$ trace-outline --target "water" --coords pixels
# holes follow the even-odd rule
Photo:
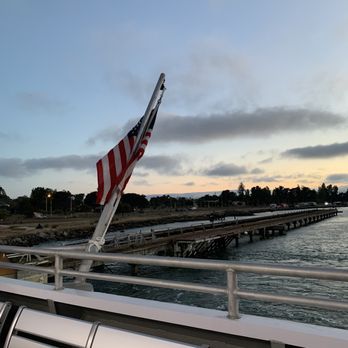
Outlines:
[[[262,241],[257,241],[251,244],[247,243],[247,237],[237,250],[232,244],[223,252],[212,257],[223,260],[244,261],[259,263],[273,263],[289,265],[333,267],[344,269],[348,269],[348,258],[347,254],[348,242],[348,208],[344,208],[342,214],[315,224],[290,231],[284,236]],[[240,288],[255,291],[316,297],[328,297],[338,300],[348,300],[348,288],[347,283],[328,281],[248,274],[239,274],[238,279]],[[252,301],[240,301],[240,312],[250,314],[291,320],[348,329],[348,313],[341,311],[334,311],[306,308],[298,306],[264,303]],[[227,304],[226,297],[148,287],[114,283],[94,282],[95,290],[123,295],[223,310],[227,310]],[[139,275],[142,276],[181,281],[197,282],[221,286],[226,284],[225,273],[213,271],[202,271],[182,269],[164,268],[149,266],[141,266]],[[129,275],[130,268],[126,265],[112,264],[105,267],[104,272]]]

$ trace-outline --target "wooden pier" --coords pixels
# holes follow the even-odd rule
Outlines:
[[[246,219],[235,219],[231,221],[199,225],[194,226],[142,233],[129,234],[124,236],[119,236],[113,240],[108,242],[103,248],[103,252],[116,252],[140,254],[167,255],[182,257],[201,257],[225,248],[234,241],[237,248],[241,239],[247,239],[250,243],[257,239],[265,239],[283,235],[289,230],[312,224],[337,215],[337,209],[315,209],[261,217],[257,217]]]

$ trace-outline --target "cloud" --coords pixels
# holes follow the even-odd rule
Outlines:
[[[273,161],[273,157],[268,157],[270,158],[267,158],[258,162],[260,164],[264,164],[271,163]]]
[[[69,108],[66,103],[52,98],[42,93],[36,92],[24,92],[16,94],[16,100],[20,107],[26,111],[30,111],[36,113],[59,113],[66,112]]]
[[[290,149],[282,153],[282,155],[287,157],[304,158],[328,158],[345,155],[348,155],[348,142],[344,143],[336,143],[328,145],[321,145]]]
[[[178,175],[183,174],[182,166],[180,159],[168,156],[160,155],[154,156],[147,156],[142,158],[138,163],[138,167],[143,168],[150,170],[154,170],[161,174],[170,175]]]
[[[55,157],[49,157],[37,159],[32,159],[24,160],[17,158],[0,158],[0,176],[4,177],[17,178],[24,177],[28,175],[32,175],[41,170],[51,169],[58,170],[68,169],[81,170],[95,170],[95,163],[100,158],[96,155],[88,155],[84,156],[72,155],[67,156]]]
[[[234,164],[228,164],[221,162],[211,168],[203,170],[202,174],[209,176],[217,176],[221,177],[226,176],[234,176],[247,173],[246,167],[242,166],[238,166]]]
[[[149,173],[141,171],[135,170],[137,171],[134,171],[132,175],[135,176],[142,177],[140,178],[148,177],[149,175]]]
[[[135,180],[133,181],[132,179],[132,184],[136,185],[137,186],[151,186],[147,180]]]
[[[74,155],[67,155],[69,156],[55,157],[49,157],[37,159],[28,159],[23,162],[26,168],[31,171],[35,171],[43,169],[53,169],[60,170],[65,169],[84,170],[95,169],[95,163],[99,160],[99,156],[95,155],[88,155],[84,156]]]
[[[328,112],[299,109],[271,108],[264,108],[249,112],[237,111],[224,114],[218,114],[207,116],[192,116],[184,117],[180,116],[160,117],[154,133],[154,141],[164,142],[173,141],[177,141],[191,143],[199,143],[217,140],[218,139],[231,139],[244,136],[253,137],[260,137],[273,135],[277,133],[307,131],[305,130],[326,129],[329,127],[335,127],[346,122],[345,118],[339,115]]]
[[[238,166],[232,163],[225,163],[221,162],[207,169],[203,169],[198,175],[214,176],[219,177],[224,177],[235,176],[243,174],[260,174],[264,173],[264,170],[260,168],[256,168],[249,170],[244,166]]]
[[[348,173],[342,173],[340,174],[332,174],[328,176],[327,177],[325,181],[330,182],[337,182],[348,183]]]
[[[29,172],[28,170],[25,166],[22,160],[15,158],[6,159],[4,158],[0,158],[0,176],[5,177],[13,178],[17,178],[25,176],[30,173]]]
[[[18,158],[0,158],[0,176],[4,177],[17,178],[34,174],[42,170],[59,170],[70,169],[80,171],[89,171],[94,172],[96,162],[100,159],[100,155],[87,155],[83,156],[75,155],[66,155],[68,156],[54,157],[49,157],[23,160]],[[149,170],[153,170],[161,174],[172,175],[179,175],[183,173],[182,170],[181,159],[167,156],[148,156],[143,158],[138,162],[137,167]],[[136,171],[135,174],[138,176],[145,177],[149,175],[147,173]]]
[[[100,131],[95,135],[90,137],[86,140],[86,144],[92,146],[96,144],[96,142],[100,141],[109,143],[110,142],[115,142],[117,141],[119,134],[117,127],[116,127],[111,126],[106,129]],[[122,138],[120,137],[118,138],[120,139]]]
[[[255,182],[253,183],[262,182],[266,182],[270,183],[274,182],[274,183],[287,181],[290,180],[296,181],[301,185],[307,183],[313,183],[313,180],[318,181],[321,177],[320,175],[312,174],[298,173],[294,173],[296,174],[288,175],[278,175],[276,174],[272,175],[256,176],[252,176],[244,178],[246,181]]]
[[[187,182],[182,185],[186,186],[193,186],[196,184],[194,182],[190,181],[191,182]]]
[[[63,170],[65,169],[80,170],[95,172],[95,163],[99,160],[100,156],[98,155],[88,155],[84,156],[74,155],[67,155],[67,156],[32,159],[23,160],[18,158],[0,158],[0,176],[16,178],[34,174],[39,171],[48,169],[55,170]],[[153,170],[161,174],[172,175],[178,175],[182,174],[182,169],[181,160],[177,158],[166,156],[148,156],[141,159],[136,168],[143,168],[149,170]],[[149,174],[141,172],[137,175],[144,177]]]
[[[301,132],[334,128],[345,123],[346,119],[342,116],[335,113],[305,109],[291,109],[280,107],[276,108],[263,108],[252,111],[254,112],[240,111],[236,111],[225,113],[207,115],[190,116],[164,115],[160,113],[154,130],[152,142],[157,142],[166,143],[171,142],[204,143],[221,139],[233,139],[243,137],[258,137],[271,136],[277,134],[293,132]],[[101,131],[87,140],[90,145],[98,141],[113,141],[123,135],[128,131],[136,124],[136,120],[128,121],[121,131],[116,132],[109,128]]]
[[[263,170],[259,168],[255,168],[251,170],[250,173],[251,174],[259,174],[264,173],[264,170]]]

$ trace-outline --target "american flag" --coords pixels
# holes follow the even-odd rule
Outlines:
[[[144,117],[141,118],[138,122],[119,143],[102,158],[97,163],[98,190],[97,195],[97,204],[105,205],[111,197],[114,190],[118,187],[121,193],[124,190],[129,180],[133,170],[138,160],[142,157],[144,153],[152,132],[156,118],[158,109],[160,104],[160,99],[151,113],[151,121],[140,142],[137,149],[135,148]]]

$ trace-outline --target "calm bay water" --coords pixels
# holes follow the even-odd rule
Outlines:
[[[247,237],[237,249],[232,244],[224,252],[210,257],[221,260],[242,261],[260,263],[273,263],[289,265],[330,267],[348,269],[348,208],[343,208],[343,213],[335,217],[315,224],[290,231],[284,236],[262,241],[257,241],[251,244],[247,243]],[[331,281],[322,281],[250,274],[239,274],[238,279],[240,288],[254,291],[315,297],[325,296],[334,299],[348,301],[348,284]],[[348,329],[348,313],[343,311],[334,311],[314,309],[291,305],[273,304],[251,301],[240,301],[240,312],[250,314],[293,320],[303,322]],[[227,309],[226,297],[131,285],[100,282],[94,282],[95,290],[123,295],[223,310]],[[183,281],[198,282],[215,285],[226,285],[226,277],[223,272],[165,268],[149,266],[141,266],[139,275],[142,276]],[[124,265],[113,264],[105,266],[105,273],[129,274],[130,268]]]

